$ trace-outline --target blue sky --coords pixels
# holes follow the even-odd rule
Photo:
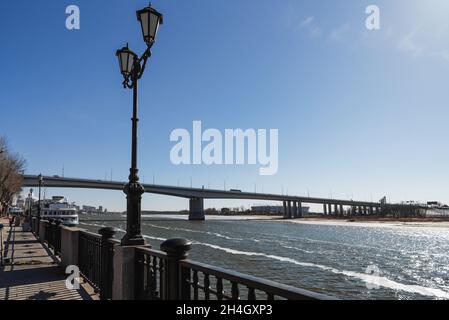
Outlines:
[[[386,195],[390,201],[412,200],[449,202],[448,102],[449,98],[449,2],[442,0],[349,1],[201,0],[182,1],[160,0],[152,3],[165,17],[148,68],[140,84],[139,168],[142,181],[164,184],[189,186],[191,176],[194,186],[222,188],[225,180],[228,188],[269,192],[366,200],[377,200]],[[101,179],[105,178],[123,181],[127,180],[130,158],[130,141],[131,91],[123,89],[114,51],[128,42],[131,48],[140,53],[145,49],[134,11],[148,5],[147,1],[108,0],[34,1],[0,1],[0,36],[2,47],[0,54],[0,135],[6,135],[12,148],[28,159],[27,173],[60,174],[64,164],[65,176]],[[259,176],[258,166],[173,166],[170,161],[170,132],[177,128],[191,129],[193,120],[201,120],[204,128],[245,128],[279,129],[279,172],[273,176]],[[62,194],[79,203],[102,205],[112,210],[125,210],[125,199],[122,192],[48,189],[47,195]],[[144,195],[143,209],[182,209],[187,207],[187,200]],[[381,30],[369,31],[365,28],[365,8],[371,4],[379,5],[381,12]],[[70,31],[65,28],[66,6],[76,4],[81,9],[81,29]],[[232,201],[207,201],[207,206],[240,205]]]

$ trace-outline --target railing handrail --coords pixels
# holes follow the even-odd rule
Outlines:
[[[101,239],[101,235],[82,229],[80,229],[80,235],[83,234],[87,236],[94,237],[94,238]]]
[[[180,266],[182,267],[198,271],[249,287],[277,296],[292,300],[334,300],[336,298],[325,295],[283,284],[273,281],[245,274],[235,271],[213,266],[203,263],[190,260],[180,260]]]
[[[166,259],[167,258],[167,254],[165,252],[145,247],[137,247],[136,250],[137,252],[144,253],[148,254],[148,255]]]
[[[121,241],[117,239],[111,238],[112,239],[107,239],[107,242],[114,245],[120,245],[121,243]]]

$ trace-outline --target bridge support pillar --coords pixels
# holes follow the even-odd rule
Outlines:
[[[372,215],[373,215],[373,213],[374,211],[372,206],[370,206],[369,209],[369,214]]]
[[[332,204],[328,204],[328,214],[331,215],[332,215]]]
[[[191,198],[189,204],[189,220],[194,221],[203,221],[205,220],[204,209],[204,199],[202,198]]]
[[[298,216],[298,214],[297,201],[293,201],[293,210],[292,215],[293,213],[293,219],[296,219]]]
[[[340,215],[343,216],[344,216],[344,210],[343,205],[340,205]]]
[[[298,202],[298,208],[297,206],[298,212],[297,210],[298,218],[303,218],[302,205],[302,203],[300,202]]]
[[[291,201],[288,201],[288,212],[287,217],[288,219],[292,219],[293,218],[292,205]]]
[[[286,201],[283,201],[283,218],[286,219],[288,218],[287,203]]]
[[[323,204],[323,215],[327,215],[327,205],[325,204]]]

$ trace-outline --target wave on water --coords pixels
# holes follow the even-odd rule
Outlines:
[[[247,239],[231,237],[218,233],[214,232],[195,230],[190,229],[175,227],[168,227],[151,224],[147,223],[143,223],[143,225],[167,230],[178,231],[183,231],[187,232],[205,234],[210,235],[229,240],[246,241]]]
[[[309,254],[313,254],[317,252],[306,250],[301,248],[289,246],[284,245],[280,244],[280,246],[284,248],[293,250],[298,251],[299,251]]]
[[[297,265],[305,267],[317,268],[322,270],[355,278],[363,281],[368,284],[387,288],[395,290],[400,290],[421,295],[447,299],[449,299],[449,292],[448,292],[435,288],[424,287],[419,285],[409,285],[400,283],[389,279],[385,277],[344,270],[339,270],[335,268],[318,264],[298,261],[294,259],[285,257],[257,252],[250,252],[237,250],[207,243],[195,242],[194,244],[200,245],[223,251],[229,254],[251,256],[259,256],[283,262],[291,263]]]
[[[99,225],[101,224],[98,224],[92,223],[80,222],[81,225],[93,226],[102,228],[105,227],[107,226],[103,224]]]
[[[145,235],[141,235],[145,238],[154,240],[163,241],[167,240],[166,238],[156,237],[151,236],[147,235],[143,234]],[[101,225],[92,223],[79,223],[81,224],[90,226],[101,227],[105,227],[105,225]],[[115,227],[116,230],[120,232],[126,233],[126,229],[125,231],[124,229]]]

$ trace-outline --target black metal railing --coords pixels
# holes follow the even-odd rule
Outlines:
[[[101,237],[100,235],[85,231],[80,231],[79,235],[78,254],[78,265],[80,273],[87,282],[98,292],[100,291],[101,265]]]
[[[100,288],[100,300],[107,300],[112,299],[113,281],[113,275],[114,255],[115,249],[121,242],[113,238],[116,232],[114,228],[104,228],[99,230],[102,235],[102,272]]]
[[[39,231],[42,232],[42,235],[40,235],[40,238],[44,240],[42,241],[48,244],[49,240],[50,236],[51,238],[49,226],[49,221],[47,220],[41,219],[40,221],[40,225],[41,223],[43,227],[42,230]],[[40,227],[39,228],[40,230]]]
[[[93,287],[95,291],[100,293],[100,298],[103,300],[112,299],[112,293],[113,263],[114,248],[118,243],[118,241],[112,238],[116,231],[112,228],[104,228],[99,231],[103,235],[100,235],[86,231],[80,231],[79,235],[78,254],[78,266],[82,277]]]
[[[180,263],[180,270],[184,275],[184,280],[188,287],[187,296],[183,299],[196,300],[316,300],[329,299],[326,296],[305,290],[282,284],[272,281],[209,265],[202,263],[189,260],[182,260]],[[186,284],[181,283],[181,287]]]
[[[163,300],[165,299],[164,276],[166,272],[167,254],[164,252],[141,247],[136,249],[136,265],[135,263],[136,271],[136,299],[143,300]]]
[[[31,229],[34,234],[35,235],[37,236],[39,232],[39,226],[37,217],[33,216],[32,218],[31,216]]]
[[[53,249],[55,255],[60,255],[61,251],[61,226],[60,228],[61,223],[60,221],[51,219],[49,222],[45,221],[45,233],[46,235],[45,240],[50,248]]]
[[[262,299],[271,300],[319,300],[334,299],[327,296],[260,278],[186,259],[191,246],[190,242],[184,239],[170,239],[161,244],[161,251],[144,248],[136,248],[136,255],[135,298],[142,300],[237,300],[241,299],[254,300]]]

